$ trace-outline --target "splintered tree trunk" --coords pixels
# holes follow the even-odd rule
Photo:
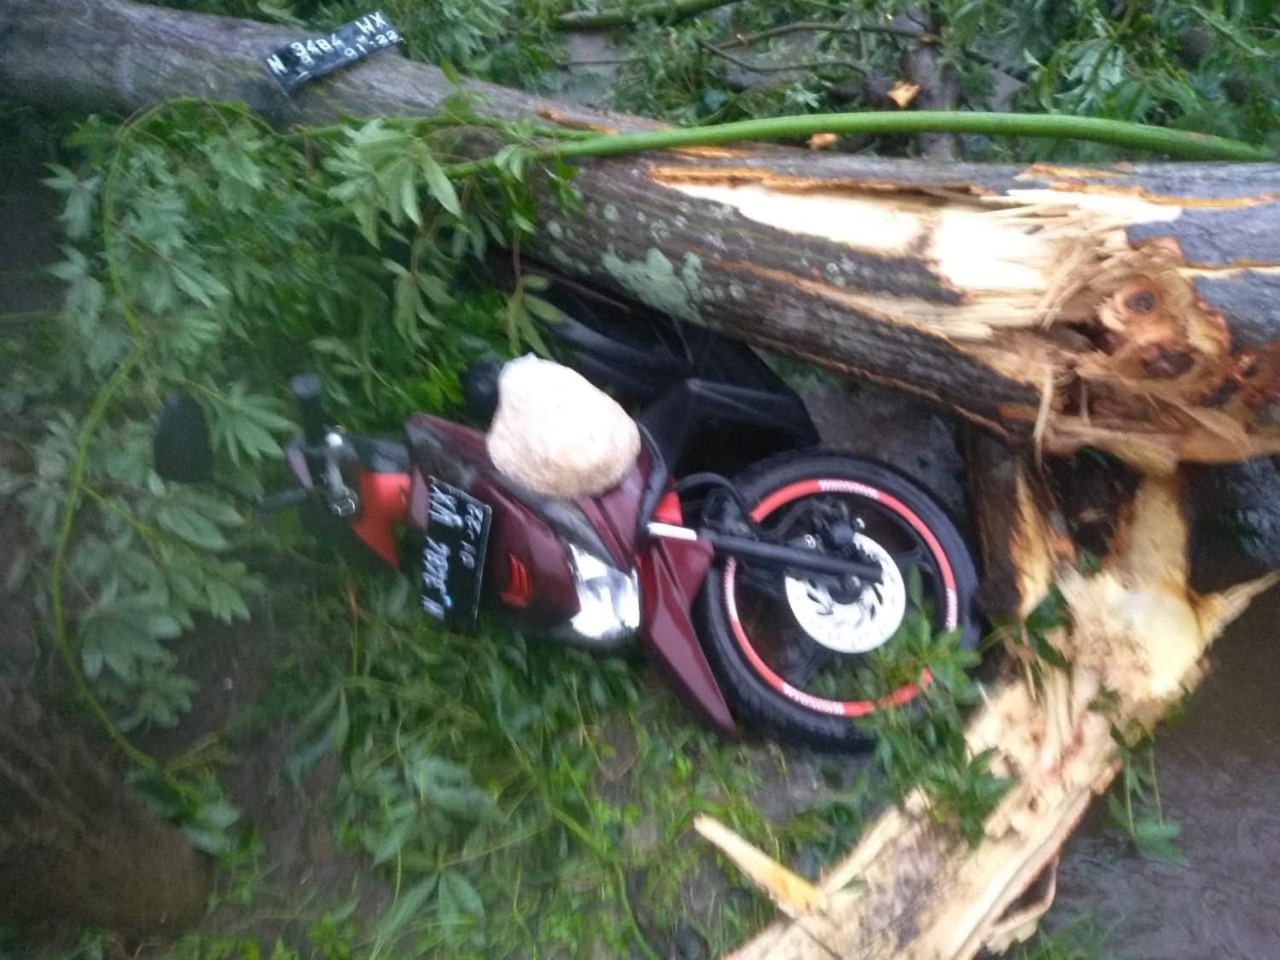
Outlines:
[[[1129,737],[1148,729],[1197,685],[1203,671],[1202,657],[1217,633],[1280,573],[1207,596],[1190,591],[1180,476],[1141,477],[1131,495],[1109,505],[1114,527],[1100,571],[1078,573],[1074,545],[1057,527],[1060,511],[1031,461],[983,437],[970,457],[985,545],[1002,559],[989,573],[1013,616],[1027,615],[1056,583],[1064,602],[1065,623],[1046,638],[1069,665],[1065,670],[1029,660],[1027,647],[1012,646],[1006,676],[994,685],[965,731],[972,752],[995,750],[994,771],[1012,784],[985,826],[983,842],[973,847],[929,815],[927,798],[916,795],[869,826],[855,849],[811,887],[720,825],[705,818],[696,826],[776,901],[787,918],[732,954],[730,960],[823,960],[969,960],[982,950],[999,951],[1030,934],[1052,901],[1057,856],[1094,796],[1104,790],[1121,767],[1113,729]]]
[[[1269,165],[1121,165],[1097,169],[934,164],[821,154],[776,147],[745,146],[620,157],[583,163],[577,181],[586,209],[570,217],[547,202],[533,254],[568,272],[750,342],[920,394],[1013,441],[1033,438],[1045,452],[1068,452],[1090,444],[1149,470],[1167,471],[1180,461],[1225,462],[1280,450],[1280,353],[1280,168]],[[298,30],[162,10],[116,0],[8,0],[0,9],[0,83],[5,91],[33,102],[129,112],[180,94],[243,100],[278,127],[338,117],[435,113],[454,90],[437,69],[383,53],[288,97],[267,74],[262,59]],[[636,118],[603,116],[476,82],[489,114],[623,130],[653,125]]]
[[[210,887],[210,866],[177,829],[155,817],[124,786],[118,775],[90,750],[79,733],[64,724],[15,681],[0,679],[0,922],[71,921],[139,938],[180,931],[196,923],[203,914]]]
[[[1109,729],[1131,732],[1153,723],[1198,679],[1200,657],[1217,631],[1265,582],[1201,597],[1187,586],[1187,529],[1180,510],[1179,463],[1235,461],[1280,450],[1280,167],[1269,165],[1117,165],[1101,168],[932,164],[743,145],[584,161],[576,181],[585,209],[566,215],[546,195],[532,252],[556,268],[743,340],[919,394],[986,429],[969,466],[987,554],[988,592],[1006,613],[1025,616],[1054,585],[1064,597],[1069,623],[1049,638],[1069,666],[1032,683],[1030,663],[1000,682],[967,731],[973,750],[995,747],[1012,786],[974,849],[928,817],[922,796],[886,815],[818,886],[807,885],[713,822],[699,826],[772,895],[790,919],[743,949],[740,958],[968,958],[1026,932],[1040,909],[1026,894],[1119,761]],[[279,128],[357,116],[435,114],[454,90],[436,69],[384,54],[315,83],[291,100],[268,78],[262,60],[296,30],[156,9],[117,0],[9,0],[0,6],[0,89],[32,102],[131,112],[179,94],[241,100]],[[1109,451],[1135,471],[1130,497],[1111,511],[1111,535],[1100,572],[1078,573],[1073,538],[1037,473],[1037,454],[1069,453],[1085,445]],[[653,125],[636,118],[602,116],[485,84],[467,84],[491,116],[622,131]],[[477,156],[494,147],[490,131],[472,131]]]

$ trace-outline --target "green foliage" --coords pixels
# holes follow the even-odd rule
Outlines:
[[[1124,762],[1118,781],[1106,797],[1109,819],[1125,833],[1138,853],[1147,858],[1183,864],[1188,861],[1176,842],[1181,830],[1180,825],[1165,818],[1160,800],[1154,743],[1149,740],[1136,746],[1122,745],[1121,750]]]
[[[1121,960],[1121,956],[1109,947],[1110,931],[1102,926],[1089,914],[1080,914],[1063,923],[1056,923],[1050,931],[1041,929],[1030,942],[1018,946],[1010,956],[1015,960]]]
[[[926,31],[905,14],[922,6],[902,0],[863,0],[854,4],[815,0],[786,4],[750,0],[675,26],[640,21],[623,36],[623,61],[614,96],[618,107],[682,124],[754,117],[885,108],[885,93],[896,80],[910,79],[904,59],[925,33],[943,71],[956,81],[958,109],[1044,112],[1151,123],[1275,144],[1280,138],[1276,107],[1280,97],[1280,21],[1273,4],[1242,2],[1209,5],[1178,0],[1147,3],[1122,0],[1078,0],[1010,5],[989,0],[940,0],[927,6],[935,24]],[[968,137],[961,141],[962,151],[976,158],[1114,157],[1114,149],[1090,145],[1039,141],[1022,144]],[[895,136],[875,139],[877,152],[911,151],[912,142]]]
[[[786,115],[893,108],[885,93],[898,80],[911,79],[905,58],[923,42],[935,52],[942,72],[956,83],[956,109],[1042,112],[1149,123],[1257,142],[1280,143],[1280,15],[1271,4],[1239,0],[1213,5],[1184,1],[1075,0],[1011,5],[990,0],[939,0],[923,6],[903,0],[804,0],[787,4],[747,0],[677,22],[643,16],[613,37],[621,47],[612,103],[622,109],[684,125]],[[406,37],[406,53],[415,59],[454,64],[469,74],[536,91],[554,87],[564,61],[554,17],[570,5],[560,0],[443,0],[431,3],[392,0],[383,6]],[[169,0],[170,4],[323,29],[367,11],[355,0]],[[962,152],[977,159],[1114,158],[1114,147],[1040,140],[1022,143],[968,136],[959,141]],[[851,143],[889,153],[911,152],[913,139],[884,135]],[[924,9],[933,21],[927,30],[908,14]]]
[[[1070,666],[1053,642],[1051,634],[1067,627],[1067,613],[1064,599],[1056,585],[1050,585],[1048,592],[1038,605],[1022,622],[997,624],[987,643],[991,648],[1001,645],[1016,656],[1026,670],[1033,689],[1042,691],[1045,670],[1067,670]],[[1097,562],[1081,554],[1081,564]]]
[[[581,952],[588,943],[608,956],[649,955],[647,928],[666,929],[687,915],[681,881],[690,869],[707,867],[710,852],[689,842],[691,817],[704,810],[729,821],[781,855],[805,840],[803,831],[785,837],[764,821],[749,799],[754,777],[746,750],[699,730],[669,697],[638,688],[643,675],[625,662],[532,642],[489,622],[477,638],[441,633],[421,616],[407,581],[381,578],[352,585],[347,608],[317,608],[312,630],[344,648],[318,657],[309,670],[284,672],[273,701],[296,717],[297,746],[286,773],[300,781],[324,754],[335,751],[343,772],[336,793],[339,837],[394,877],[395,901],[361,937],[358,956],[395,954],[488,957]],[[726,947],[768,909],[766,903],[723,904],[703,918],[707,937]]]
[[[265,942],[256,936],[240,934],[206,935],[190,935],[179,941],[170,954],[171,960],[348,960],[368,954],[359,952],[357,928],[350,916],[354,905],[348,905],[325,913],[307,927],[305,946],[292,946],[279,937]]]
[[[243,522],[240,511],[218,495],[165,483],[151,471],[148,418],[162,397],[176,389],[195,394],[205,407],[222,472],[243,490],[259,489],[261,463],[280,457],[279,437],[292,425],[281,394],[287,375],[303,367],[323,373],[332,409],[357,427],[391,428],[412,409],[436,409],[458,397],[457,372],[501,337],[512,351],[533,336],[533,318],[553,311],[523,287],[507,306],[492,294],[469,298],[456,295],[454,277],[463,260],[532,230],[533,206],[517,175],[498,180],[497,190],[470,185],[455,189],[436,156],[449,156],[451,130],[469,118],[461,102],[443,120],[339,127],[303,144],[274,135],[240,108],[178,101],[119,129],[98,120],[83,127],[71,141],[87,158],[79,169],[54,164],[47,184],[64,197],[65,258],[52,272],[66,283],[65,306],[0,390],[5,408],[45,424],[42,436],[23,438],[33,469],[7,472],[0,480],[28,515],[37,549],[16,568],[32,577],[55,559],[54,581],[73,584],[74,637],[57,637],[123,731],[146,724],[172,725],[188,706],[194,683],[177,673],[169,644],[201,614],[228,621],[248,617],[248,600],[262,585],[232,550]],[[50,614],[57,634],[64,615],[57,590]],[[551,172],[569,198],[566,171],[552,167]]]
[[[523,178],[537,171],[573,203],[568,169],[554,161],[531,162],[523,148],[537,128],[483,122],[459,99],[436,121],[375,121],[280,138],[236,106],[179,101],[118,127],[93,120],[73,136],[80,159],[54,167],[47,183],[63,197],[64,259],[52,269],[67,284],[65,306],[41,340],[27,344],[3,391],[5,406],[44,428],[22,438],[29,466],[2,477],[33,527],[34,545],[14,579],[51,578],[52,596],[36,595],[54,637],[99,714],[140,767],[134,786],[160,814],[182,824],[196,846],[234,862],[253,844],[212,779],[181,779],[158,769],[119,735],[137,727],[174,724],[189,706],[195,682],[177,672],[173,641],[200,616],[243,620],[262,584],[245,559],[288,532],[246,525],[240,511],[219,494],[163,482],[150,468],[150,420],[163,397],[177,389],[196,395],[208,416],[220,472],[240,489],[257,490],[291,423],[282,394],[287,375],[307,366],[322,371],[330,408],[356,429],[393,429],[409,410],[439,408],[457,398],[457,373],[482,352],[539,343],[535,323],[557,319],[538,278],[519,278],[513,296],[463,292],[458,272],[494,244],[517,245],[537,216]],[[474,874],[473,862],[492,871],[515,824],[519,843],[544,844],[540,876],[517,878],[513,913],[524,930],[547,897],[554,865],[574,843],[591,842],[575,869],[606,881],[569,894],[587,913],[574,929],[618,945],[636,940],[633,917],[614,918],[611,904],[625,894],[618,860],[591,832],[622,817],[588,800],[589,756],[572,753],[572,731],[621,697],[634,704],[633,676],[623,664],[551,663],[588,671],[566,686],[553,668],[528,664],[522,643],[493,647],[485,687],[475,688],[477,658],[452,638],[413,636],[406,581],[369,625],[348,677],[328,679],[330,695],[300,694],[313,707],[300,723],[302,743],[289,772],[301,777],[322,753],[336,749],[345,759],[343,836],[402,877],[395,903],[370,933],[372,954],[405,937],[484,955],[494,883]],[[451,176],[458,124],[489,125],[510,144],[484,183]],[[233,938],[196,949],[247,956],[250,941]],[[545,764],[563,779],[552,788],[540,776]],[[261,956],[293,956],[288,947],[258,948]]]
[[[931,677],[908,707],[876,711],[858,722],[876,736],[875,756],[887,778],[889,789],[900,803],[917,790],[926,798],[929,817],[955,827],[973,845],[981,840],[986,818],[999,801],[1009,783],[990,770],[995,751],[970,754],[963,733],[965,709],[980,700],[981,692],[970,672],[979,662],[979,654],[959,647],[960,631],[935,636],[921,600],[920,582],[917,575],[908,584],[911,612],[891,641],[869,655],[860,682],[863,697],[874,700],[916,682],[926,673]]]
[[[653,23],[640,23],[628,37],[627,49],[637,51],[622,66],[613,91],[613,103],[617,108],[682,124],[690,124],[739,119],[751,115],[748,111],[734,108],[735,104],[727,90],[725,80],[727,62],[709,57],[701,46],[716,35],[716,26],[706,18],[679,26],[666,26]]]

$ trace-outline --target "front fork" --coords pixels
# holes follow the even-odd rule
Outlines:
[[[638,558],[642,600],[641,634],[647,655],[663,673],[673,690],[720,735],[731,739],[737,735],[735,721],[701,645],[692,618],[692,609],[714,559],[715,549],[705,541],[659,537],[649,535]],[[652,521],[678,527],[683,520],[679,498],[674,491],[668,491],[655,506]]]
[[[712,564],[715,549],[706,541],[667,539],[653,537],[639,559],[643,602],[641,628],[646,647],[676,693],[721,735],[732,738],[738,733],[732,714],[704,653],[692,620],[692,608]]]
[[[812,549],[773,544],[707,529],[696,530],[684,525],[678,496],[670,491],[661,499],[647,528],[647,545],[640,558],[643,604],[641,630],[647,645],[676,692],[724,737],[736,736],[735,721],[700,643],[690,613],[707,576],[715,575],[711,565],[718,553],[784,569],[801,569],[815,575],[838,577],[844,582],[880,583],[883,571],[873,562],[821,554]]]

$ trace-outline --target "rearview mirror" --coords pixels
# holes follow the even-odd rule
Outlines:
[[[200,405],[189,395],[179,394],[167,398],[157,421],[153,437],[153,464],[157,473],[166,480],[184,483],[194,483],[211,480],[213,472],[213,456],[207,420]]]

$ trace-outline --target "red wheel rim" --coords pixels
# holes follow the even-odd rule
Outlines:
[[[951,566],[935,535],[912,510],[891,494],[864,483],[840,479],[809,479],[785,486],[767,496],[752,512],[752,519],[760,523],[779,508],[802,497],[822,493],[853,493],[880,504],[905,522],[921,537],[939,570],[945,597],[944,630],[953,630],[959,622],[957,589]],[[915,698],[931,681],[929,671],[923,672],[918,683],[905,685],[877,700],[835,700],[816,696],[796,688],[775,672],[764,660],[749,639],[739,617],[735,589],[737,561],[731,557],[724,567],[723,582],[726,608],[734,637],[744,655],[755,670],[771,687],[789,700],[816,712],[852,718],[864,716],[877,710],[904,704]]]

